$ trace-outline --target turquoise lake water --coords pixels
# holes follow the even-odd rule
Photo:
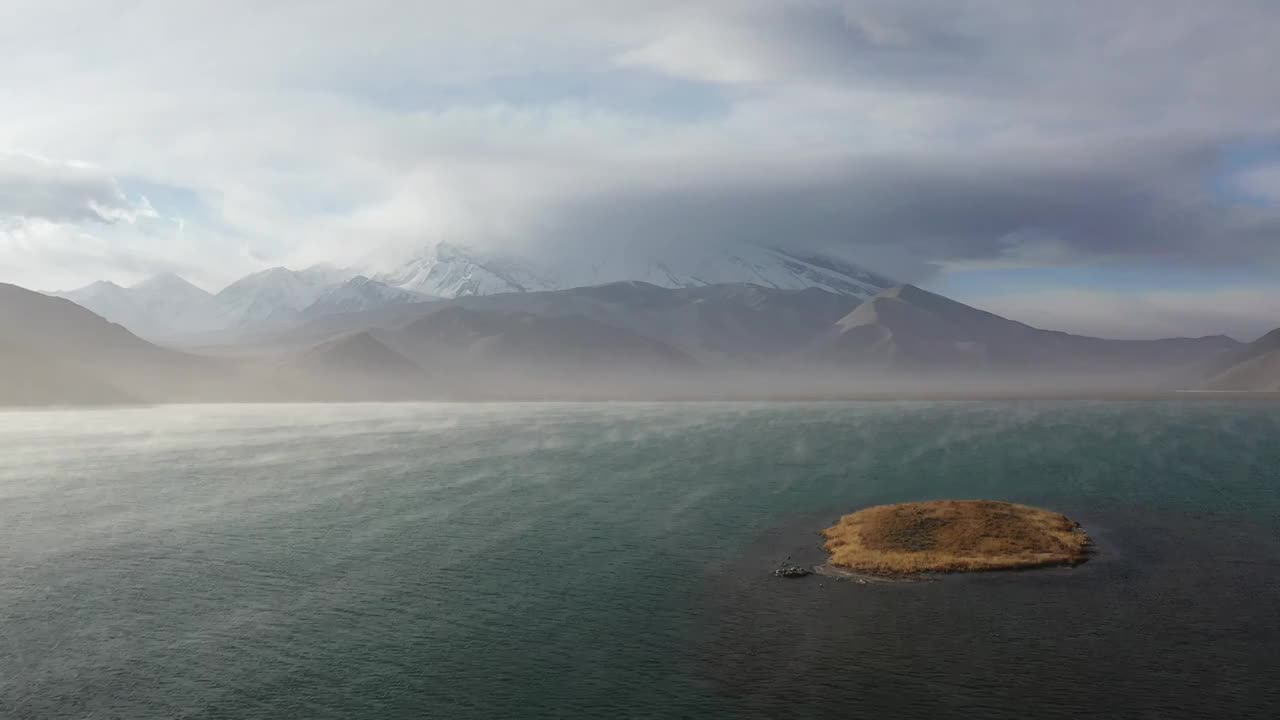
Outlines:
[[[1136,717],[1276,717],[1280,711],[1280,403],[1189,401],[1070,403],[617,404],[193,406],[0,414],[0,718],[61,718]],[[868,586],[822,578],[783,580],[769,573],[781,560],[819,561],[817,531],[842,514],[870,504],[942,497],[1002,498],[1056,509],[1082,522],[1098,541],[1098,557],[1080,568],[958,577],[910,585]]]

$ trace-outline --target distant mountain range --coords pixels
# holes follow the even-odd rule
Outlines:
[[[348,281],[352,275],[347,271],[327,266],[314,266],[300,271],[277,267],[247,276],[229,285],[212,298],[221,324],[224,328],[242,328],[286,325],[294,321],[328,291]]]
[[[122,287],[111,282],[99,281],[76,290],[51,294],[70,300],[143,336],[164,338],[171,336],[177,327],[192,335],[219,329],[223,323],[212,295],[174,274],[166,273],[151,278],[131,287]]]
[[[1202,389],[1228,391],[1261,392],[1280,392],[1280,328],[1247,345],[1222,355],[1215,359],[1202,374],[1207,378]]]
[[[825,255],[755,247],[715,248],[674,253],[670,257],[584,258],[574,266],[542,267],[526,259],[482,252],[455,244],[441,243],[426,248],[390,272],[361,274],[353,270],[320,265],[301,270],[276,267],[240,279],[214,295],[173,274],[160,275],[128,288],[101,281],[79,289],[51,294],[67,298],[144,337],[159,341],[180,341],[219,333],[254,332],[287,327],[301,320],[438,299],[567,289],[625,280],[641,281],[665,288],[693,288],[722,283],[750,283],[773,289],[815,288],[862,299],[894,285],[893,281],[846,261]]]
[[[202,396],[197,390],[203,387],[215,393],[215,381],[231,377],[217,361],[163,349],[147,342],[66,299],[53,298],[8,284],[0,284],[0,397],[2,404],[98,403],[139,402],[157,400],[213,399],[215,395]]]
[[[224,291],[231,299],[265,298],[273,301],[227,303],[241,317],[266,318],[271,330],[233,340],[206,356],[164,349],[71,302],[4,284],[0,291],[0,404],[205,401],[485,399],[831,398],[892,394],[955,396],[1008,389],[1021,393],[1153,392],[1186,389],[1266,391],[1280,389],[1280,330],[1247,346],[1223,336],[1142,341],[1105,340],[1034,328],[909,285],[891,286],[868,298],[815,287],[797,289],[735,283],[669,288],[635,280],[559,290],[524,291],[433,300],[364,276],[345,279],[319,268],[312,273],[272,272],[252,276]],[[167,296],[178,308],[177,298],[198,299],[178,278],[167,277],[135,287],[139,297]],[[292,308],[281,315],[270,307]]]
[[[939,369],[955,371],[982,370],[1092,373],[1167,368],[1191,365],[1239,347],[1240,343],[1226,336],[1139,341],[1101,339],[1039,329],[986,312],[907,284],[886,291],[862,304],[836,323],[836,332],[820,351],[821,358],[835,366],[872,365],[905,371]]]
[[[50,294],[68,299],[142,336],[156,340],[177,340],[222,332],[286,327],[305,318],[433,299],[414,292],[393,288],[345,270],[321,265],[297,271],[284,268],[274,268],[246,276],[214,295],[173,274],[162,274],[127,288],[103,280],[76,290]]]

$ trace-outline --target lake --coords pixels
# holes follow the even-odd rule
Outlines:
[[[1280,709],[1280,412],[1274,402],[1100,402],[224,405],[0,412],[0,718],[295,718],[1214,717],[1276,717]],[[827,578],[779,579],[770,574],[782,559],[820,561],[818,531],[843,514],[871,504],[949,497],[1002,499],[1048,507],[1080,521],[1098,542],[1098,556],[1079,568],[955,576],[924,584],[864,585]]]

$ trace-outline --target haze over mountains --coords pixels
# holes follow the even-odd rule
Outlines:
[[[1280,392],[1280,329],[1276,329],[1248,345],[1217,357],[1201,375],[1208,378],[1202,388],[1209,390],[1245,392]]]
[[[159,341],[196,337],[210,333],[287,326],[301,319],[331,312],[346,312],[392,304],[430,299],[419,294],[387,287],[346,270],[323,266],[301,269],[273,268],[241,278],[216,294],[212,294],[173,274],[163,274],[129,287],[101,281],[79,289],[51,294],[71,300],[142,336]]]
[[[1144,341],[1106,340],[1035,328],[847,265],[766,252],[776,263],[749,265],[751,277],[768,276],[771,283],[702,283],[698,277],[667,274],[668,287],[636,280],[562,289],[481,293],[499,287],[474,264],[465,271],[477,284],[452,284],[453,298],[435,298],[370,277],[324,267],[298,271],[276,269],[250,275],[213,296],[174,276],[162,276],[127,289],[100,282],[73,294],[153,333],[183,321],[188,327],[256,329],[227,337],[211,356],[165,349],[65,298],[50,297],[9,285],[0,286],[0,368],[5,370],[2,404],[207,401],[744,398],[833,398],[875,395],[948,396],[997,392],[1030,393],[1158,392],[1182,388],[1273,390],[1280,388],[1280,333],[1246,346],[1225,336]],[[457,257],[412,276],[416,286],[442,290],[461,266]]]
[[[155,341],[180,340],[215,333],[257,331],[288,326],[303,318],[360,311],[433,299],[565,289],[624,280],[637,280],[668,288],[689,288],[721,283],[750,283],[778,289],[818,288],[852,297],[869,297],[895,282],[844,260],[815,253],[802,253],[747,246],[705,250],[690,254],[591,257],[574,266],[543,267],[530,259],[487,253],[446,242],[427,247],[392,271],[379,273],[321,265],[299,270],[272,268],[240,279],[214,295],[168,273],[127,288],[101,281],[76,290],[55,293]]]
[[[1240,343],[1225,336],[1139,341],[1107,340],[1039,329],[986,312],[906,284],[886,291],[862,304],[836,323],[835,336],[822,348],[822,356],[835,365],[877,365],[906,371],[931,368],[1007,370],[1041,369],[1086,373],[1187,365],[1238,347]]]
[[[212,295],[174,274],[169,273],[156,276],[130,287],[122,287],[108,281],[98,281],[80,289],[52,294],[70,300],[143,336],[161,338],[170,336],[175,328],[182,328],[195,335],[220,328],[221,319]]]
[[[159,348],[66,299],[49,297],[11,285],[0,283],[0,366],[4,371],[0,387],[0,404],[96,403],[199,399],[199,387],[213,390],[213,385],[230,377],[216,361]]]

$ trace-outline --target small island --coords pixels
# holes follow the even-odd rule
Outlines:
[[[837,524],[822,531],[832,569],[870,575],[906,575],[1016,569],[1062,565],[1074,566],[1087,560],[1092,542],[1079,525],[1061,514],[1024,505],[986,500],[943,500],[871,507],[842,517]]]

